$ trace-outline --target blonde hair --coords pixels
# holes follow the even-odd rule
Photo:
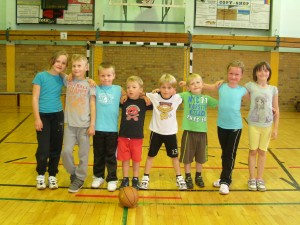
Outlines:
[[[88,62],[87,57],[81,54],[73,54],[71,60],[72,64],[73,63],[77,61],[84,61],[87,65]]]
[[[127,84],[131,82],[137,82],[141,88],[142,86],[143,88],[143,80],[138,76],[131,76],[127,78],[126,83]]]
[[[230,67],[236,67],[241,69],[243,75],[245,66],[244,63],[241,61],[234,61],[230,63],[229,63],[227,67],[227,71],[228,71]]]
[[[159,86],[161,86],[166,83],[168,83],[174,88],[178,87],[177,86],[177,82],[176,79],[173,75],[169,74],[163,74],[160,78],[158,82]]]
[[[49,64],[49,69],[51,69],[53,65],[54,65],[56,61],[59,56],[66,56],[67,59],[66,66],[68,66],[68,61],[69,57],[68,53],[64,50],[60,50],[62,51],[58,51],[54,53],[53,53],[52,57],[51,57],[49,62],[50,66]]]
[[[99,65],[98,70],[99,73],[102,69],[107,69],[111,68],[113,70],[113,74],[115,74],[115,67],[112,63],[108,62],[103,62]]]
[[[186,85],[188,86],[193,79],[200,79],[202,83],[202,78],[199,74],[193,73],[191,74],[187,77]]]

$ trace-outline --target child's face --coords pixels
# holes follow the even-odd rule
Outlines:
[[[53,64],[51,69],[55,71],[54,72],[58,74],[65,71],[65,70],[67,66],[67,62],[68,60],[66,56],[65,55],[62,55],[58,56],[54,63],[55,64]]]
[[[134,81],[132,82],[128,82],[126,86],[127,86],[127,94],[130,99],[138,99],[140,96],[143,90],[142,86],[141,88],[138,82]]]
[[[162,97],[166,99],[168,99],[173,95],[176,93],[176,89],[173,87],[172,87],[170,83],[165,83],[161,85],[159,89],[160,92]]]
[[[203,82],[201,78],[195,78],[191,80],[190,81],[188,87],[192,94],[201,94],[203,85]]]
[[[267,82],[268,79],[270,74],[269,70],[267,68],[263,67],[262,69],[256,72],[257,80],[257,81],[262,82]]]
[[[77,60],[72,63],[72,75],[77,79],[84,79],[85,77],[86,71],[88,70],[88,66],[87,62],[86,62],[82,60]]]
[[[236,87],[241,79],[243,74],[242,71],[242,69],[238,67],[229,67],[228,72],[228,82],[231,87]]]
[[[101,85],[107,86],[111,86],[113,81],[115,77],[114,69],[112,68],[103,68],[99,70],[99,72],[98,76],[101,83]]]

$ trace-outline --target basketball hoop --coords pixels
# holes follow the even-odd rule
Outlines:
[[[136,0],[136,3],[143,4],[138,7],[152,8],[152,4],[154,3],[154,0]]]

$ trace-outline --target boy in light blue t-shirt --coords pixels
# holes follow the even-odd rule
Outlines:
[[[92,188],[99,188],[104,183],[105,175],[105,166],[107,169],[107,176],[106,178],[108,191],[116,191],[118,181],[117,174],[117,164],[116,155],[118,135],[118,128],[119,106],[121,97],[127,93],[118,85],[113,85],[112,83],[115,78],[115,69],[113,65],[109,63],[103,63],[99,66],[98,73],[99,79],[102,83],[96,87],[96,112],[95,135],[93,139],[94,159]]]

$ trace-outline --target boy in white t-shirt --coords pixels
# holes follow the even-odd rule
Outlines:
[[[153,112],[149,127],[151,131],[150,138],[150,145],[148,155],[145,166],[144,175],[141,182],[140,189],[148,189],[149,181],[149,175],[152,164],[154,158],[157,154],[162,144],[165,144],[167,154],[172,160],[173,166],[175,170],[176,176],[176,183],[180,190],[186,190],[187,188],[186,184],[183,177],[181,176],[180,165],[178,157],[178,152],[177,139],[176,134],[178,130],[176,115],[176,111],[178,107],[182,102],[181,97],[177,94],[173,94],[177,92],[176,91],[177,82],[174,76],[167,74],[163,74],[159,80],[159,93],[147,93],[146,95],[150,100],[153,106]]]

